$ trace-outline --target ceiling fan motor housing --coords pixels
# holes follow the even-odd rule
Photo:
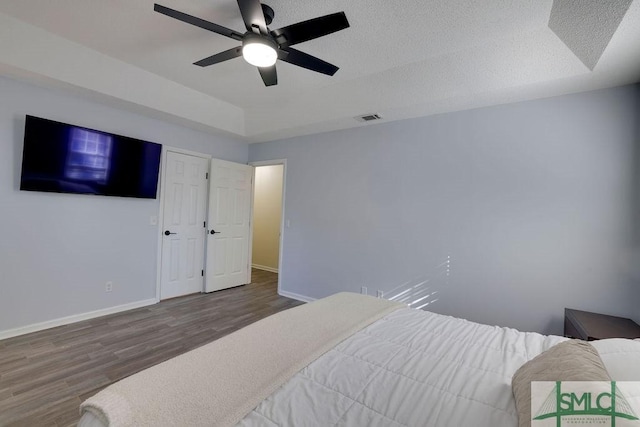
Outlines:
[[[275,13],[273,9],[269,6],[263,3],[262,2],[261,6],[265,19],[265,21],[266,25],[270,25],[272,22],[275,15]]]
[[[270,46],[275,50],[279,47],[277,44],[271,37],[253,33],[247,32],[243,38],[242,43],[243,49],[247,44],[258,43]]]

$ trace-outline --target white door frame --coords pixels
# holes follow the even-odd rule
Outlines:
[[[157,258],[156,281],[156,292],[155,299],[156,303],[160,302],[161,300],[162,258],[162,246],[164,241],[161,230],[163,224],[164,214],[164,181],[166,169],[166,162],[167,152],[169,151],[181,154],[190,155],[195,157],[204,158],[210,161],[213,156],[189,150],[167,146],[163,144],[162,149],[160,173],[158,181],[159,182],[158,189],[159,203],[160,203],[156,229],[157,233]],[[207,196],[208,192],[209,179],[207,182]],[[203,291],[205,283],[203,279],[203,287]]]
[[[281,296],[281,291],[282,275],[283,271],[282,267],[283,257],[283,246],[285,230],[285,208],[286,186],[287,159],[274,159],[272,160],[249,162],[248,164],[254,167],[254,176],[251,200],[251,214],[250,245],[249,260],[250,272],[251,274],[252,256],[253,230],[253,206],[254,194],[256,185],[255,180],[255,167],[264,166],[283,165],[282,203],[281,208],[281,217],[279,243],[278,277],[277,292]]]

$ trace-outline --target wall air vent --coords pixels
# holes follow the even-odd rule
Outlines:
[[[367,114],[360,116],[354,118],[357,120],[363,122],[368,122],[382,119],[382,117],[378,114]]]

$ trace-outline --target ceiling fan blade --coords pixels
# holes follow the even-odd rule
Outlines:
[[[237,0],[243,20],[248,31],[254,33],[258,32],[264,35],[268,35],[267,27],[263,10],[259,0]]]
[[[257,67],[259,71],[265,86],[271,86],[277,84],[277,74],[275,65],[269,67]]]
[[[219,25],[184,13],[158,4],[154,4],[154,11],[158,12],[165,15],[181,21],[216,33],[236,40],[241,41],[244,35],[228,28]]]
[[[193,64],[203,67],[209,66],[211,65],[233,59],[242,55],[242,47],[238,46],[203,59],[196,62]]]
[[[280,46],[285,47],[297,44],[333,33],[349,27],[349,23],[344,12],[340,12],[328,15],[309,20],[271,31],[271,35],[276,39],[276,41]]]
[[[339,67],[322,60],[313,56],[292,48],[281,48],[279,50],[287,54],[280,54],[279,59],[289,63],[295,65],[317,72],[332,76],[338,71]]]

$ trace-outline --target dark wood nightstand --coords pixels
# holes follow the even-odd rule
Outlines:
[[[565,308],[565,312],[564,335],[567,337],[580,339],[589,341],[610,338],[640,338],[640,326],[630,319],[600,314]]]

